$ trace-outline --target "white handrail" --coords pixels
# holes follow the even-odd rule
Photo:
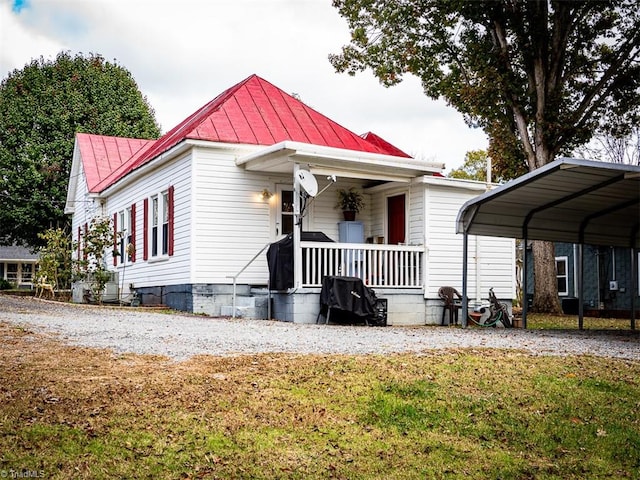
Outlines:
[[[236,286],[237,278],[261,255],[272,243],[267,243],[259,252],[255,254],[249,262],[235,275],[231,276],[227,276],[226,278],[233,278],[233,306],[232,319],[235,319],[236,307]],[[270,320],[271,315],[270,286],[268,283],[268,290],[269,294],[268,303],[268,315]]]
[[[424,262],[425,245],[354,244],[348,243],[313,242],[301,242],[303,253],[303,287],[321,287],[323,277],[329,275],[342,275],[359,277],[368,285],[374,287],[399,288],[423,288],[425,266]]]

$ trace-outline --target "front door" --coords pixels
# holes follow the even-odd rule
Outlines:
[[[405,194],[387,197],[387,210],[388,240],[388,244],[393,245],[406,243],[406,235],[405,198]]]
[[[277,207],[276,230],[276,238],[280,239],[286,235],[293,232],[294,216],[293,203],[294,197],[293,186],[289,185],[277,185]]]

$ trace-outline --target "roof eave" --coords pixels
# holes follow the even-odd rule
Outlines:
[[[76,137],[74,141],[74,148],[69,180],[69,186],[67,190],[67,195],[64,210],[64,214],[73,214],[75,211],[75,198],[77,187],[78,176],[80,173],[80,163],[81,161],[79,153],[79,148]]]
[[[236,165],[252,171],[287,173],[292,172],[294,163],[307,163],[312,172],[325,173],[329,171],[336,174],[353,178],[401,180],[406,181],[417,176],[428,174],[439,173],[444,168],[444,164],[438,163],[429,163],[409,158],[321,146],[298,142],[284,141],[240,157],[236,161]]]

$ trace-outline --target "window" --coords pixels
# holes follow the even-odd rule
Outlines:
[[[9,282],[16,283],[18,282],[18,264],[16,263],[8,263],[7,266],[7,279]]]
[[[281,190],[279,210],[280,212],[280,235],[286,235],[293,232],[294,216],[293,212],[294,192],[291,190],[285,190]]]
[[[27,263],[23,263],[22,266],[22,282],[27,283],[32,283],[33,277],[33,264]]]
[[[158,255],[158,213],[159,207],[158,196],[154,196],[151,200],[151,232],[152,230],[151,239],[151,256],[154,257]]]
[[[556,270],[557,282],[558,294],[561,296],[567,296],[569,288],[568,283],[568,257],[564,256],[555,258],[556,264]]]
[[[126,214],[124,210],[119,213],[119,224],[120,228],[118,238],[118,247],[120,263],[124,263],[126,250],[125,249],[126,244],[127,226]]]
[[[169,256],[173,256],[173,238],[174,234],[173,230],[174,214],[174,188],[170,186],[167,190],[144,200],[144,209],[143,213],[144,219],[144,229],[143,233],[144,247],[143,258],[148,260],[148,254],[147,247],[150,251],[150,257]],[[149,236],[148,229],[151,230]]]
[[[135,220],[133,216],[132,207],[128,207],[126,211],[126,227],[124,240],[126,245],[125,250],[127,257],[128,263],[133,261],[132,251],[133,252],[135,228],[134,225]]]
[[[162,229],[162,255],[168,255],[169,237],[169,196],[168,192],[162,192],[162,214],[163,218]]]
[[[114,229],[117,233],[116,238],[114,243],[114,247],[118,254],[117,259],[114,259],[114,266],[118,263],[118,258],[121,265],[126,263],[135,261],[135,204],[132,204],[131,207],[114,214]]]

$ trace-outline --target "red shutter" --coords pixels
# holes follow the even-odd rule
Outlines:
[[[77,260],[80,261],[81,259],[81,251],[82,253],[81,247],[82,235],[81,228],[82,227],[78,226],[77,247]]]
[[[143,260],[147,261],[148,257],[148,223],[149,225],[148,217],[149,203],[148,198],[145,198],[143,202]]]
[[[87,261],[88,256],[86,248],[86,239],[88,236],[88,223],[85,223],[84,226],[84,244],[82,248],[82,254],[83,260]]]
[[[170,186],[168,190],[168,238],[168,255],[171,256],[174,254],[174,187]]]
[[[117,213],[113,213],[113,229],[114,233],[113,240],[113,265],[117,267],[117,256],[114,254],[118,251],[117,226]]]
[[[132,263],[136,261],[136,205],[134,202],[131,206],[130,214],[131,216],[131,241],[132,247],[131,261]]]

